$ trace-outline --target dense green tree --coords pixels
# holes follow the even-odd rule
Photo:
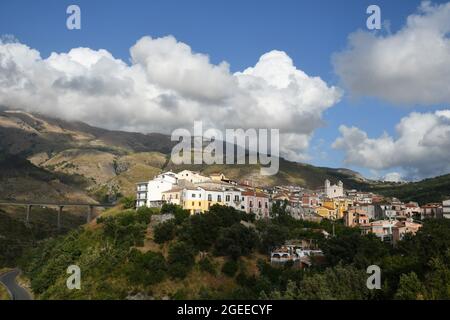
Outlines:
[[[135,207],[135,205],[136,201],[134,197],[123,197],[120,199],[120,203],[122,204],[124,209],[131,209]]]
[[[103,232],[105,236],[113,241],[116,245],[131,246],[143,245],[143,243],[145,236],[145,232],[150,221],[151,214],[147,212],[137,212],[133,210],[127,210],[115,216],[109,216],[105,218],[99,218],[97,221],[104,224]]]
[[[258,240],[256,233],[253,228],[249,228],[239,223],[237,223],[227,228],[222,228],[217,239],[215,243],[215,254],[217,255],[228,256],[236,260],[238,257],[247,255],[252,252],[253,248],[257,246]]]
[[[336,265],[341,262],[344,264],[354,264],[358,267],[364,269],[373,264],[380,265],[383,258],[389,255],[391,248],[389,244],[383,242],[378,238],[372,234],[363,236],[358,232],[350,232],[333,237],[321,243],[321,247],[330,265]]]
[[[219,229],[218,223],[213,215],[206,213],[201,215],[193,215],[182,225],[180,229],[179,236],[180,240],[191,243],[197,250],[204,251],[210,249],[210,248],[216,240]]]
[[[174,215],[176,224],[180,224],[184,222],[185,220],[189,218],[190,214],[189,210],[184,210],[181,206],[170,203],[164,203],[161,208],[161,214],[164,214],[169,213]]]
[[[230,259],[225,262],[222,267],[222,273],[230,277],[234,277],[237,272],[239,268],[238,264],[236,260]]]
[[[169,241],[174,239],[176,232],[176,226],[175,221],[170,220],[165,222],[164,222],[157,225],[153,228],[153,233],[154,241],[159,244]]]
[[[126,270],[128,277],[132,283],[139,285],[150,285],[158,283],[162,281],[165,277],[167,272],[167,268],[165,260],[162,254],[150,251],[143,253],[133,248],[129,255],[128,261],[128,265]]]
[[[198,215],[194,215],[185,221],[180,229],[179,238],[183,241],[191,243],[197,250],[205,251],[211,248],[219,235],[219,230],[230,227],[234,224],[246,219],[245,213],[243,213],[231,207],[217,205],[213,205],[208,212]]]
[[[425,288],[420,280],[414,272],[409,272],[411,273],[400,275],[399,286],[395,295],[395,299],[402,300],[423,300],[425,295]]]
[[[370,298],[370,290],[366,287],[367,274],[363,271],[350,266],[338,265],[332,268],[328,268],[322,273],[316,273],[310,276],[306,276],[300,284],[297,298],[302,299],[311,300],[360,300]]]
[[[288,203],[287,199],[283,201],[274,201],[271,207],[270,216],[273,218],[287,215],[287,210],[286,210]]]
[[[450,270],[447,265],[442,259],[438,258],[433,258],[430,262],[431,272],[426,275],[426,279],[425,283],[427,288],[428,295],[427,298],[434,300],[450,300]]]
[[[272,247],[284,244],[284,243],[289,237],[289,228],[284,226],[269,222],[265,223],[258,224],[258,229],[260,233],[261,241],[260,249],[261,253],[267,253]]]
[[[216,275],[216,269],[212,261],[209,257],[204,257],[198,262],[200,270],[206,272],[207,272],[213,275]]]
[[[195,254],[193,248],[188,244],[184,242],[179,241],[179,242],[174,243],[169,247],[168,260],[169,270],[169,274],[174,278],[185,278],[192,268],[195,263]]]

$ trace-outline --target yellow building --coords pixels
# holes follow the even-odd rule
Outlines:
[[[214,173],[210,175],[211,180],[218,182],[222,181],[226,179],[225,175],[222,173]]]
[[[348,199],[342,198],[340,199],[336,199],[337,203],[338,213],[338,219],[342,219],[344,216],[344,214],[347,210],[348,212],[349,207],[353,205],[353,201]]]
[[[337,214],[337,210],[335,208],[324,206],[326,205],[323,205],[315,209],[317,214],[324,218],[332,220],[336,219]]]
[[[215,204],[224,205],[223,192],[222,190],[218,190],[211,188],[206,188],[198,187],[194,189],[184,189],[182,195],[182,205],[183,209],[190,210],[191,214],[202,213],[209,210],[210,207]]]
[[[324,207],[334,211],[334,219],[341,219],[344,217],[344,213],[348,210],[349,206],[353,205],[353,201],[343,198],[334,198],[332,199],[328,199],[324,200],[322,207]]]

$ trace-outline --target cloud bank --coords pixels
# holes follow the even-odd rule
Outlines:
[[[368,96],[377,97],[392,103],[402,105],[434,105],[442,103],[450,103],[450,2],[442,5],[434,5],[425,0],[418,9],[418,13],[408,16],[405,27],[393,34],[383,35],[365,31],[358,31],[349,35],[348,47],[345,51],[335,54],[333,58],[334,69],[352,96]]]
[[[450,172],[450,109],[427,113],[420,113],[414,112],[401,119],[396,127],[397,137],[390,136],[386,133],[377,138],[369,138],[366,132],[356,127],[341,126],[339,130],[341,135],[333,144],[334,148],[343,150],[346,156],[345,163],[380,170],[395,168],[402,168],[407,174],[407,178],[414,180],[444,174]]]
[[[0,40],[0,105],[36,112],[69,120],[77,120],[105,128],[131,131],[171,133],[175,128],[191,128],[195,120],[203,120],[205,128],[280,128],[282,154],[293,160],[302,160],[306,158],[310,139],[315,129],[322,125],[322,113],[341,99],[340,89],[327,85],[321,78],[309,76],[295,67],[290,57],[283,51],[272,51],[262,55],[257,63],[241,72],[231,73],[227,63],[212,64],[207,55],[193,52],[187,44],[178,41],[172,36],[155,39],[147,36],[137,41],[130,49],[131,63],[126,63],[105,50],[93,50],[89,48],[75,48],[66,53],[54,53],[43,59],[38,51],[18,42]]]

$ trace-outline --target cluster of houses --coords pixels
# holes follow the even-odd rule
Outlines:
[[[421,206],[415,202],[404,203],[395,198],[386,198],[377,194],[355,190],[345,190],[342,181],[335,184],[326,179],[323,188],[315,190],[309,190],[293,187],[278,187],[271,199],[287,201],[289,210],[292,216],[301,219],[327,219],[332,220],[343,219],[345,225],[351,227],[359,227],[362,234],[372,233],[384,241],[388,241],[394,244],[401,239],[408,233],[414,234],[422,227],[421,220],[428,218],[450,218],[450,200],[446,200],[441,203],[429,203]]]
[[[235,209],[254,214],[258,219],[265,218],[269,218],[270,209],[269,202],[269,195],[260,189],[251,187],[245,184],[236,182],[228,179],[221,173],[204,176],[197,172],[188,170],[184,170],[178,173],[166,172],[158,175],[152,180],[137,184],[136,207],[146,206],[149,207],[155,207],[160,206],[164,203],[170,203],[179,205],[193,214],[202,213],[209,210],[212,205],[216,204],[234,207]]]
[[[284,245],[277,247],[272,249],[270,255],[270,260],[272,265],[283,265],[289,262],[293,263],[293,266],[301,268],[310,267],[314,260],[315,264],[320,263],[324,256],[322,251],[318,248],[316,244],[303,240],[298,241],[289,240],[291,241],[286,241]]]
[[[256,219],[269,218],[272,204],[278,202],[286,203],[286,209],[289,214],[296,219],[319,221],[323,219],[335,220],[342,219],[345,225],[351,227],[359,227],[363,234],[372,233],[384,241],[395,243],[409,233],[415,234],[421,227],[420,219],[429,218],[450,218],[450,199],[440,203],[431,203],[420,206],[414,202],[404,203],[395,198],[388,199],[374,193],[355,190],[345,190],[342,181],[333,184],[327,179],[322,188],[310,190],[297,186],[279,186],[268,188],[260,188],[251,186],[249,182],[239,182],[228,179],[224,174],[218,173],[207,176],[190,170],[184,170],[178,173],[166,172],[160,174],[151,180],[137,184],[136,206],[156,207],[166,203],[179,205],[193,214],[203,213],[215,204],[230,206],[250,214],[255,214]]]

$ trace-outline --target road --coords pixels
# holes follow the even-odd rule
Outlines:
[[[20,274],[20,270],[16,269],[13,270],[0,275],[0,282],[2,282],[7,288],[12,296],[13,301],[14,300],[32,300],[32,298],[30,294],[27,290],[20,286],[18,284],[16,281],[16,277]]]

